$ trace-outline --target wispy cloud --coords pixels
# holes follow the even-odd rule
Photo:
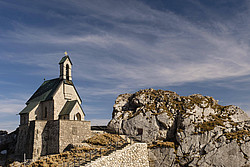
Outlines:
[[[82,74],[76,73],[76,76],[82,76],[86,78],[100,81],[104,81],[111,77],[119,83],[128,82],[132,85],[145,86],[154,86],[169,85],[179,83],[240,76],[250,74],[250,69],[249,65],[250,60],[248,57],[249,47],[246,39],[239,40],[231,31],[228,27],[228,22],[211,23],[211,28],[204,27],[182,16],[177,15],[169,11],[164,12],[155,10],[142,3],[137,2],[133,3],[116,3],[109,6],[97,6],[87,2],[87,6],[91,12],[95,13],[95,18],[106,16],[103,22],[113,26],[113,31],[101,27],[95,32],[103,32],[102,34],[96,33],[71,35],[59,33],[51,29],[47,30],[26,25],[17,24],[17,31],[10,31],[6,36],[13,37],[15,41],[34,43],[52,43],[55,45],[82,45],[78,49],[78,54],[84,54],[75,57],[87,57],[84,60],[86,65],[84,68],[80,67],[77,71],[81,71]],[[32,62],[39,57],[53,58],[59,53],[53,54],[52,52],[51,56],[45,55],[36,55],[31,59],[30,55],[24,56],[22,61],[26,63]],[[97,29],[92,23],[76,23],[70,26],[75,27],[80,25],[84,27],[88,26]],[[85,49],[91,46],[96,48],[97,52],[91,51],[90,55],[85,56]],[[85,4],[73,1],[73,7],[74,4],[84,8]],[[107,8],[113,8],[116,4],[119,9],[110,12]],[[49,66],[48,70],[52,69],[51,64],[39,64],[44,67]],[[71,16],[77,20],[81,20],[83,16]],[[123,22],[123,18],[127,18],[132,22]],[[89,73],[84,73],[84,71],[96,68]],[[207,15],[211,14],[208,9]],[[106,52],[102,53],[104,47]],[[68,16],[64,16],[66,20]],[[230,20],[235,20],[235,17]]]
[[[85,9],[77,15],[61,15],[66,19],[73,19],[78,20],[69,27],[95,28],[95,31],[90,33],[80,32],[77,34],[68,34],[69,29],[54,31],[58,26],[51,28],[42,28],[26,25],[19,23],[15,23],[15,30],[10,30],[3,34],[4,38],[13,41],[24,43],[32,43],[37,45],[52,44],[55,46],[64,45],[78,45],[75,57],[80,58],[85,61],[85,67],[79,66],[75,75],[94,81],[108,81],[111,77],[117,85],[126,82],[130,85],[147,86],[158,86],[222,78],[242,76],[250,73],[250,64],[248,38],[239,39],[233,32],[238,30],[234,24],[239,16],[243,21],[249,22],[246,17],[242,17],[243,13],[223,22],[210,21],[210,28],[204,26],[203,22],[200,24],[193,20],[174,13],[169,10],[161,11],[153,9],[143,3],[135,1],[131,1],[127,3],[112,1],[114,3],[102,3],[98,6],[91,2],[64,1],[71,6],[73,10]],[[17,60],[21,63],[31,64],[36,63],[48,71],[55,70],[54,63],[53,65],[47,62],[42,63],[38,61],[41,57],[52,60],[48,62],[54,62],[60,53],[28,55],[22,55],[22,59]],[[210,10],[200,4],[196,3],[196,5],[203,10],[205,15],[209,18],[215,15]],[[94,19],[100,24],[108,27],[112,27],[112,31],[104,26],[99,26],[93,25]],[[92,17],[90,22],[85,22],[86,17],[92,13],[96,14]],[[249,29],[249,24],[244,24],[245,29]],[[58,24],[64,28],[69,26]],[[87,70],[92,73],[83,73]],[[246,37],[250,35],[247,31]],[[95,53],[91,48],[95,48]]]
[[[231,89],[238,89],[240,85],[246,85],[240,90],[247,89],[248,79],[242,79],[250,75],[250,49],[249,45],[250,29],[249,13],[250,7],[249,2],[241,1],[243,9],[234,6],[230,12],[230,16],[224,15],[219,9],[212,9],[201,2],[193,1],[186,1],[195,11],[189,11],[184,14],[166,7],[163,11],[152,7],[142,1],[126,1],[113,0],[107,1],[95,0],[88,1],[62,0],[58,5],[58,1],[44,2],[30,2],[33,7],[31,8],[20,2],[16,4],[5,2],[0,2],[6,8],[17,8],[17,12],[22,12],[29,19],[25,20],[12,18],[3,14],[0,19],[4,19],[3,25],[9,28],[0,28],[0,39],[1,55],[0,61],[25,65],[30,69],[22,75],[53,77],[58,77],[58,62],[63,55],[64,50],[68,51],[73,62],[73,78],[80,93],[85,98],[87,105],[83,107],[88,114],[97,115],[103,111],[103,106],[93,105],[95,101],[102,104],[101,99],[106,96],[113,97],[121,93],[129,92],[143,88],[156,87],[164,87],[196,82],[207,82],[216,81],[215,86],[224,87]],[[21,101],[5,99],[0,101],[1,113],[15,113],[21,110],[26,99]],[[0,81],[1,86],[9,82]],[[38,23],[29,20],[40,20]],[[105,108],[105,112],[110,109]],[[196,10],[198,14],[194,14]],[[33,15],[39,18],[32,17]]]
[[[0,80],[0,85],[8,85],[15,86],[19,84],[11,82],[3,81]]]
[[[19,123],[16,119],[15,121],[1,121],[0,124],[0,130],[7,130],[9,133],[13,131],[18,127]]]
[[[0,107],[1,105],[0,113],[11,114],[11,115],[18,114],[25,106],[25,101],[18,99],[0,99]]]

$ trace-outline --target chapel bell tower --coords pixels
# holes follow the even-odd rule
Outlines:
[[[68,52],[65,52],[65,56],[63,57],[59,63],[60,67],[60,78],[61,80],[65,80],[72,81],[72,72],[71,74],[72,63],[67,53]]]

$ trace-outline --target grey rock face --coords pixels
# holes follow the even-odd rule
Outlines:
[[[162,163],[174,166],[244,166],[250,164],[250,134],[249,130],[250,126],[250,122],[246,113],[238,107],[232,105],[228,106],[220,106],[217,101],[211,97],[197,94],[191,95],[186,97],[180,96],[174,92],[168,91],[150,89],[146,89],[132,94],[123,94],[118,97],[115,103],[112,118],[108,125],[109,130],[121,133],[131,136],[135,139],[150,143],[157,141],[165,141],[174,142],[176,148],[153,148],[149,149],[149,154],[153,162],[154,166],[162,166]],[[139,134],[142,128],[143,132],[142,137]],[[167,157],[163,161],[162,157]],[[174,150],[172,152],[168,150]]]
[[[8,134],[6,131],[0,131],[1,132],[0,137],[0,166],[4,166],[6,165],[6,161],[9,160],[14,159],[15,146],[17,141],[18,129],[17,129],[13,132]],[[4,157],[3,155],[4,153]]]
[[[175,151],[174,148],[161,147],[163,148],[159,148],[151,149],[149,151],[149,162],[151,167],[154,166],[159,166],[170,167],[174,165],[175,164],[175,160],[176,156],[174,152]]]

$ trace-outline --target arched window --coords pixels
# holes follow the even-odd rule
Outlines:
[[[69,80],[69,65],[67,63],[66,68],[66,80]]]
[[[81,121],[81,116],[78,112],[76,115],[76,119],[77,121]]]
[[[23,118],[23,124],[26,124],[26,115],[24,115]]]
[[[44,118],[47,118],[47,107],[45,107]]]

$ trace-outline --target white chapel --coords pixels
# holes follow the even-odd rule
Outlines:
[[[38,120],[61,120],[59,119],[68,120],[76,120],[83,121],[85,115],[81,106],[82,101],[72,81],[72,63],[69,57],[65,51],[65,56],[61,59],[59,63],[60,67],[60,74],[59,78],[44,81],[42,84],[30,98],[26,103],[27,106],[20,112],[20,124],[26,124],[31,121]]]

